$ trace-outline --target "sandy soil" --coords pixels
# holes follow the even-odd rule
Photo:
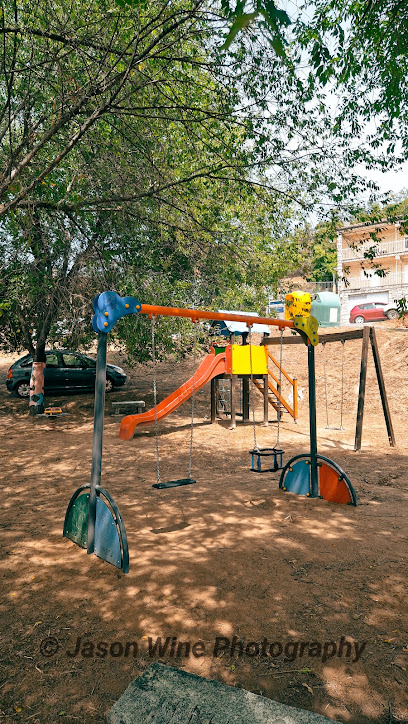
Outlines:
[[[316,353],[318,404],[319,451],[340,463],[355,485],[359,503],[357,508],[297,497],[278,490],[278,474],[258,475],[249,472],[253,427],[241,424],[231,432],[226,421],[209,424],[209,387],[199,392],[196,401],[193,469],[198,485],[158,492],[151,487],[155,480],[155,441],[151,427],[139,431],[130,443],[118,439],[119,419],[110,415],[113,399],[143,399],[152,406],[152,366],[139,366],[129,371],[128,385],[108,397],[102,483],[116,499],[124,519],[130,546],[130,572],[127,576],[61,537],[66,506],[76,487],[90,480],[93,402],[92,395],[55,396],[47,402],[59,404],[69,416],[58,420],[29,419],[25,402],[7,394],[4,383],[12,357],[0,359],[2,505],[1,510],[1,585],[0,721],[102,723],[107,711],[133,679],[156,659],[350,724],[408,721],[407,667],[408,648],[406,566],[408,509],[406,433],[408,332],[386,323],[376,328],[397,442],[396,449],[389,446],[370,352],[362,452],[353,452],[361,346],[360,340],[345,344],[344,431],[326,429],[322,347]],[[158,425],[162,478],[187,476],[190,421],[189,403]],[[279,436],[287,458],[308,450],[308,409],[305,389],[298,425],[285,416]],[[326,348],[330,425],[338,427],[341,392],[341,344],[332,344]],[[178,365],[171,361],[159,365],[159,395],[168,394],[193,372],[191,360]],[[307,387],[306,353],[304,346],[284,347],[284,367]],[[172,637],[196,647],[185,658],[173,650],[149,652],[149,639]],[[256,427],[257,443],[264,447],[276,443],[276,425],[271,408],[271,425]],[[125,362],[112,351],[108,361]],[[262,400],[260,396],[256,417],[262,418]],[[241,639],[245,651],[239,656]]]

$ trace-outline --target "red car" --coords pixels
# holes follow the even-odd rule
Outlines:
[[[370,321],[384,320],[388,318],[384,310],[385,306],[385,303],[378,302],[374,303],[363,303],[352,308],[350,312],[350,323],[355,323],[359,324]]]

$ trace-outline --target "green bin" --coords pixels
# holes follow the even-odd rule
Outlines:
[[[311,306],[311,315],[315,317],[321,327],[331,327],[340,325],[340,298],[338,294],[331,292],[319,292],[314,297]]]

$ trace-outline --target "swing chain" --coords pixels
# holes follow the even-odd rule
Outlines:
[[[344,394],[344,378],[345,356],[345,340],[343,339],[341,340],[342,348],[341,377],[341,390],[340,413],[340,427],[336,428],[329,425],[328,397],[327,388],[326,360],[326,342],[322,342],[323,350],[323,360],[324,382],[325,396],[326,418],[326,429],[337,430],[344,430],[343,423],[343,416]]]
[[[256,435],[255,414],[254,391],[253,373],[252,354],[252,325],[248,323],[249,337],[249,343],[250,351],[249,349],[250,363],[250,367],[251,389],[251,396],[252,418],[253,428],[254,448],[254,452],[259,450],[257,443]]]
[[[153,385],[154,407],[155,436],[156,459],[157,479],[158,483],[161,483],[160,470],[159,447],[158,434],[157,404],[157,389],[156,366],[155,336],[155,316],[152,316],[152,349],[153,371]]]
[[[345,351],[345,339],[341,340],[342,344],[342,372],[341,393],[341,397],[340,420],[340,430],[344,430],[343,423],[343,411],[344,389],[344,373]]]
[[[278,386],[279,397],[277,401],[278,405],[277,424],[277,431],[276,448],[279,448],[280,428],[281,414],[282,414],[281,410],[282,406],[281,400],[282,394],[282,372],[283,350],[283,328],[280,328],[280,349],[279,370],[280,368],[279,377],[279,388]]]
[[[325,398],[326,416],[326,429],[330,429],[329,426],[328,402],[327,386],[326,363],[326,342],[322,342],[323,352],[323,357],[324,379]]]
[[[193,442],[194,420],[195,387],[196,360],[196,348],[197,334],[196,332],[197,322],[195,319],[193,322],[194,326],[193,345],[193,367],[194,371],[192,383],[192,393],[191,412],[190,435],[190,446],[189,457],[188,474],[188,478],[191,478],[192,468]]]

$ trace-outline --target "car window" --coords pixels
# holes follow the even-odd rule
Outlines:
[[[96,366],[96,361],[90,358],[84,358],[84,360],[89,368],[95,368]]]
[[[31,367],[32,365],[32,358],[31,356],[29,357],[20,363],[20,367],[23,368]]]
[[[385,303],[375,303],[375,306],[381,308],[383,308],[385,305]]]
[[[67,368],[81,368],[85,367],[84,360],[80,357],[74,354],[68,353],[63,354],[63,366]]]
[[[46,354],[46,367],[51,368],[58,368],[59,366],[59,362],[57,354],[53,353],[49,354]]]

